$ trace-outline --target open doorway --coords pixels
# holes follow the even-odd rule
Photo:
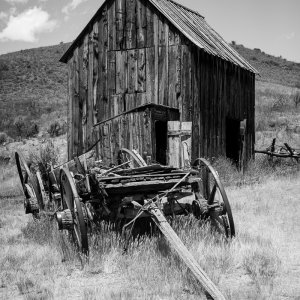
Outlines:
[[[157,121],[156,120],[155,125],[156,149],[155,148],[156,155],[156,161],[161,164],[164,165],[168,164],[167,163],[167,122],[163,121]]]
[[[240,121],[236,119],[228,118],[227,116],[226,121],[226,156],[238,165],[239,164],[240,148]]]

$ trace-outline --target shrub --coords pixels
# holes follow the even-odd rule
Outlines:
[[[30,122],[27,127],[26,130],[26,137],[32,137],[36,136],[39,132],[39,128],[37,124],[33,122]]]
[[[23,133],[24,135],[26,125],[25,121],[25,117],[23,116],[17,116],[14,121],[14,123],[13,123],[17,131],[18,136],[22,137]]]
[[[294,94],[293,99],[294,104],[295,102],[295,107],[299,107],[298,106],[300,103],[300,91],[298,91]]]
[[[67,127],[66,122],[62,122],[56,121],[54,123],[50,124],[50,125],[47,131],[50,135],[52,137],[56,137],[61,135],[67,132]]]
[[[7,142],[8,138],[7,134],[4,132],[0,132],[0,144],[2,144],[6,142]]]

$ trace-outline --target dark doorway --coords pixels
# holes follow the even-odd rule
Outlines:
[[[156,121],[155,123],[155,127],[156,147],[156,161],[161,164],[164,165],[166,165],[167,161],[167,122],[161,121]]]
[[[235,119],[227,118],[226,119],[226,156],[238,165],[239,161],[240,147],[240,121]]]

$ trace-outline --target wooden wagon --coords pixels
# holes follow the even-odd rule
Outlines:
[[[143,158],[137,152],[123,148],[118,151],[118,165],[109,167],[105,166],[102,161],[95,161],[91,152],[75,158],[61,166],[33,173],[20,152],[16,154],[16,161],[25,196],[24,205],[26,213],[31,213],[37,218],[42,210],[55,216],[59,229],[70,233],[78,250],[86,256],[89,252],[89,231],[92,226],[99,226],[101,222],[113,223],[115,228],[121,232],[127,229],[130,234],[141,235],[147,226],[155,223],[160,230],[194,274],[208,293],[215,299],[225,299],[220,292],[207,276],[170,226],[167,218],[182,215],[193,214],[195,218],[211,222],[214,227],[228,238],[236,235],[230,206],[224,189],[216,172],[207,160],[200,158],[194,161],[190,168],[176,168],[159,164],[147,164]]]

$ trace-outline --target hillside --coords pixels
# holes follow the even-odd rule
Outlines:
[[[67,88],[67,70],[66,65],[59,62],[59,59],[70,44],[68,43],[62,43],[54,46],[19,51],[0,56],[0,132],[5,131],[13,138],[17,136],[18,132],[16,128],[13,124],[18,116],[25,118],[26,122],[38,125],[40,131],[46,131],[52,121],[60,118],[65,120],[66,114]],[[288,61],[282,58],[271,56],[258,49],[251,50],[235,43],[231,45],[254,66],[260,73],[261,77],[257,76],[257,81],[267,82],[292,87],[300,87],[300,64]]]
[[[65,118],[66,110],[67,88],[67,66],[58,61],[70,44],[61,44],[59,45],[18,51],[0,56],[0,131],[6,131],[10,136],[15,137],[17,133],[15,127],[12,125],[17,116],[25,117],[27,122],[31,122],[36,123],[42,130],[52,119]]]

